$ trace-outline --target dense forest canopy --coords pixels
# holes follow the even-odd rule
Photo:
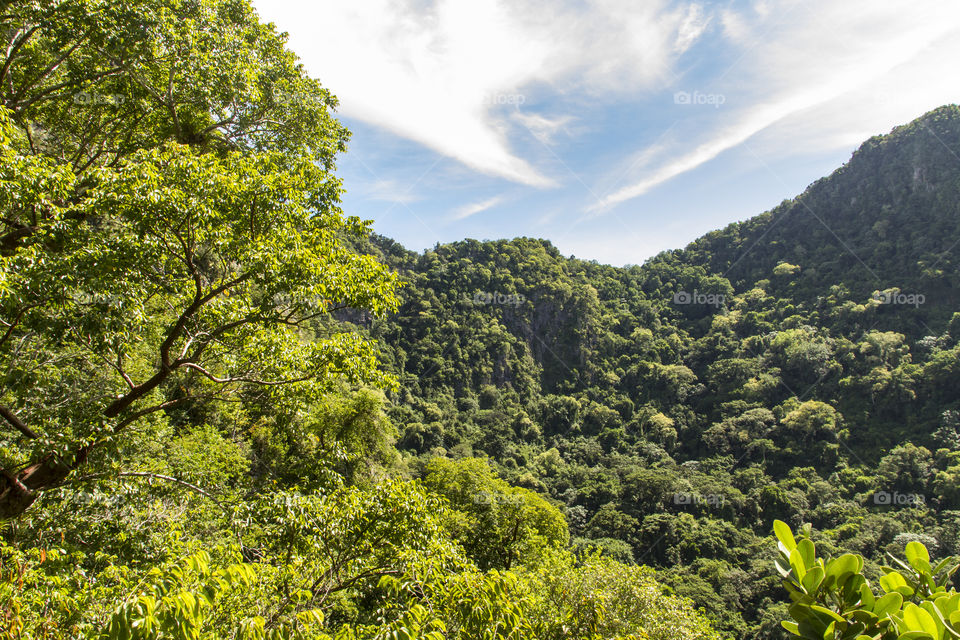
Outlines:
[[[778,622],[787,615],[779,579],[768,570],[777,552],[768,537],[775,519],[813,523],[830,552],[853,551],[865,556],[875,572],[886,552],[903,553],[905,542],[920,539],[942,556],[957,552],[960,397],[957,382],[960,330],[956,255],[960,222],[960,109],[950,105],[864,144],[848,164],[770,212],[709,234],[682,250],[666,252],[640,266],[617,268],[564,257],[549,242],[531,239],[492,242],[462,241],[415,254],[382,237],[363,247],[398,271],[406,282],[399,312],[368,331],[383,344],[385,367],[402,382],[388,413],[401,430],[398,446],[417,458],[489,456],[505,479],[553,498],[566,515],[575,548],[599,546],[611,557],[656,567],[671,588],[702,606],[717,627],[737,637],[782,637]]]
[[[778,208],[635,266],[617,268],[564,256],[546,240],[462,241],[412,253],[341,210],[336,161],[350,135],[334,116],[337,100],[304,70],[274,26],[261,22],[246,0],[34,0],[4,3],[0,15],[4,49],[0,85],[0,638],[645,638],[953,638],[960,623],[950,555],[960,552],[960,272],[960,108],[948,105],[863,145],[845,166]]]

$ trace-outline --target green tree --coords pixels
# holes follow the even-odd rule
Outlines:
[[[356,255],[343,239],[367,233],[366,224],[339,211],[340,182],[331,174],[336,152],[343,150],[347,132],[329,115],[334,100],[303,72],[273,29],[260,24],[246,2],[158,3],[130,10],[124,3],[103,2],[93,11],[83,3],[16,3],[4,18],[9,47],[0,130],[3,180],[0,192],[0,328],[0,415],[8,428],[3,443],[0,518],[21,514],[43,489],[55,486],[105,444],[122,448],[122,434],[132,423],[160,419],[170,408],[196,401],[247,400],[268,394],[277,401],[318,396],[336,380],[381,384],[369,341],[319,322],[337,308],[356,307],[379,313],[395,307],[394,277],[371,257]],[[71,101],[73,90],[123,96],[122,105],[96,103],[92,117]],[[296,105],[278,99],[280,92],[299,91]]]
[[[520,487],[514,487],[497,477],[485,459],[463,459],[455,461],[437,457],[428,464],[424,480],[425,486],[446,498],[452,507],[447,525],[472,559],[483,569],[494,568],[510,569],[514,565],[533,559],[545,548],[560,548],[568,542],[567,524],[559,510],[533,491]]]

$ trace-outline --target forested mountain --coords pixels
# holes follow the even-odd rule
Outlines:
[[[334,117],[337,99],[305,71],[273,25],[263,23],[246,0],[15,0],[0,11],[0,492],[0,639],[237,640],[707,640],[784,637],[939,640],[960,637],[960,598],[951,582],[960,541],[960,323],[956,251],[960,238],[960,107],[946,106],[863,146],[845,167],[779,208],[632,267],[618,268],[565,257],[545,240],[464,241],[412,253],[342,211],[336,165],[350,134]]]
[[[520,638],[656,640],[721,638],[688,600],[666,592],[653,570],[569,547],[569,528],[559,508],[535,491],[504,482],[485,460],[440,458],[409,465],[393,445],[399,425],[388,418],[384,391],[404,388],[376,362],[376,345],[334,314],[374,317],[398,310],[397,273],[357,249],[370,225],[341,211],[336,161],[350,134],[334,117],[336,98],[305,71],[273,25],[263,23],[246,0],[14,0],[0,10],[0,441],[0,639],[210,640]]]
[[[928,304],[920,304],[917,312],[901,318],[903,330],[918,338],[933,330],[926,323],[943,325],[958,306],[957,256],[953,249],[958,236],[960,189],[956,176],[957,150],[960,144],[955,107],[943,107],[887,134],[865,142],[847,165],[812,185],[804,194],[760,216],[703,237],[675,255],[681,262],[705,267],[710,272],[723,273],[738,290],[770,277],[777,265],[784,262],[800,266],[790,298],[811,303],[833,285],[843,285],[852,299],[867,300],[874,291],[899,288],[901,292],[924,295]]]
[[[388,413],[401,432],[398,447],[424,461],[437,456],[487,456],[508,481],[539,491],[561,505],[577,545],[599,544],[616,558],[658,566],[678,593],[693,597],[725,629],[740,637],[769,636],[785,613],[778,609],[780,583],[768,572],[775,550],[766,542],[774,519],[813,523],[834,548],[855,551],[875,560],[919,535],[945,553],[958,552],[960,385],[957,246],[960,241],[960,109],[950,105],[864,144],[846,165],[772,211],[717,231],[639,266],[617,268],[565,257],[547,241],[524,238],[493,242],[463,241],[412,254],[386,238],[376,238],[365,248],[396,270],[405,282],[399,312],[368,330],[382,344],[384,366],[401,380]]]

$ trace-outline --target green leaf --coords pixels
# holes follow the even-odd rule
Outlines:
[[[775,534],[779,541],[784,544],[788,551],[792,551],[798,546],[789,525],[784,522],[779,520],[775,520],[773,526]]]
[[[813,568],[815,561],[815,555],[816,555],[814,543],[808,539],[803,539],[798,544],[796,549],[802,559],[804,568],[806,570]]]
[[[930,559],[928,551],[924,545],[916,541],[910,541],[905,548],[905,554],[909,562],[917,568],[914,563],[918,560],[921,560],[925,563],[929,563]]]
[[[936,623],[931,615],[925,610],[913,603],[909,603],[904,607],[903,614],[903,619],[907,627],[906,631],[919,631],[927,634],[932,638],[938,638],[939,635]]]
[[[911,596],[915,591],[909,586],[906,580],[898,571],[892,571],[880,578],[880,584],[886,593],[897,592],[906,596]]]
[[[859,592],[861,599],[861,603],[863,608],[871,611],[875,611],[876,598],[868,585],[864,584],[860,586]]]
[[[905,551],[905,555],[909,563],[917,572],[922,573],[931,574],[932,571],[929,560],[929,553],[924,545],[915,541],[911,541],[906,546]]]
[[[782,627],[791,633],[795,635],[800,636],[799,627],[797,623],[790,621],[781,621]]]
[[[818,589],[824,577],[824,571],[819,567],[812,567],[802,579],[802,584],[805,590],[809,593],[815,593]]]
[[[827,616],[833,620],[837,622],[843,622],[846,620],[844,618],[835,612],[822,606],[814,604],[810,608],[814,611]]]
[[[826,566],[826,575],[835,580],[838,584],[842,584],[850,575],[857,574],[862,570],[863,564],[863,559],[859,556],[852,554],[845,554],[828,562]]]
[[[903,596],[897,592],[891,592],[877,599],[872,611],[879,617],[883,617],[892,613],[899,612],[903,604]]]

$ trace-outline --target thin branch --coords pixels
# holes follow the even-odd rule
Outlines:
[[[79,478],[77,482],[102,477],[141,477],[162,480],[175,483],[188,488],[202,496],[207,498],[213,502],[227,513],[233,515],[227,506],[201,487],[176,477],[156,473],[144,472],[120,472],[114,474],[102,473],[89,475]]]
[[[15,328],[26,313],[28,311],[41,305],[43,301],[42,302],[26,306],[20,309],[15,318],[9,323],[4,322],[2,323],[8,327],[0,339],[0,345],[3,345],[12,334]]]
[[[301,382],[312,379],[315,375],[309,375],[286,380],[269,381],[246,377],[230,378],[219,378],[214,375],[199,365],[192,362],[183,362],[177,364],[181,367],[192,369],[198,372],[210,380],[218,384],[241,383],[246,383],[267,386],[279,386]]]
[[[41,100],[49,98],[66,97],[70,95],[69,93],[57,93],[64,90],[79,88],[83,86],[77,80],[71,80],[56,84],[41,91],[32,97],[22,102],[17,103],[15,113],[18,117],[23,114],[25,110],[37,102]],[[98,73],[84,80],[91,86],[103,79],[118,74],[118,70],[111,70]]]
[[[179,362],[171,362],[170,351],[177,339],[182,335],[189,321],[202,306],[220,294],[252,277],[253,273],[246,273],[231,281],[222,284],[201,297],[197,297],[202,292],[198,290],[193,302],[183,312],[170,330],[160,346],[160,368],[150,378],[110,404],[104,411],[103,415],[108,418],[113,418],[118,416],[135,402],[161,385],[176,368],[185,363]],[[127,424],[126,419],[122,424]]]
[[[30,30],[16,38],[15,42],[12,43],[12,47],[8,49],[5,63],[2,69],[0,69],[0,82],[2,82],[7,76],[11,65],[19,50],[33,35],[40,28],[39,25],[34,25]]]
[[[74,53],[84,42],[93,30],[92,28],[78,38],[76,43],[64,52],[45,69],[32,81],[24,86],[12,96],[12,100],[18,102],[28,89],[33,88],[47,78],[62,65],[62,63]],[[36,99],[28,101],[23,107],[19,107],[15,110],[21,111],[26,107],[31,105]],[[40,94],[42,96],[50,91],[49,90]],[[68,86],[66,83],[58,86]]]

